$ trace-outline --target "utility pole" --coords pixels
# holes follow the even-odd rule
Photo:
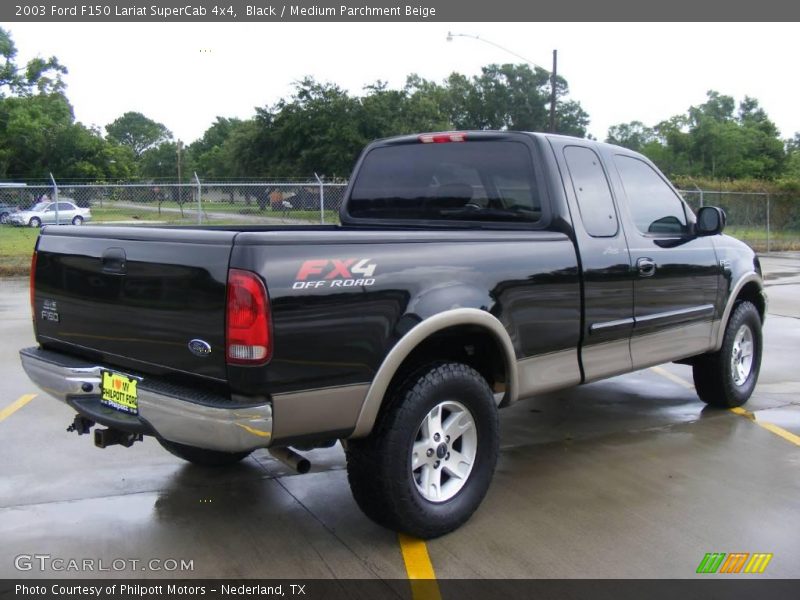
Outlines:
[[[177,166],[178,184],[177,188],[178,194],[178,203],[181,208],[181,216],[183,216],[182,212],[183,210],[183,198],[181,182],[181,155],[183,143],[180,139],[177,142]]]
[[[550,114],[550,133],[556,133],[556,112],[557,90],[556,80],[557,76],[557,50],[553,49],[553,67],[551,73],[551,91]]]
[[[178,183],[180,186],[181,180],[181,155],[183,144],[182,140],[177,140],[177,165]]]

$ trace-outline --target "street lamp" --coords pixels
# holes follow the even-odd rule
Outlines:
[[[446,40],[451,43],[455,37],[463,37],[470,38],[487,43],[520,59],[531,65],[547,72],[547,70],[536,63],[521,55],[505,47],[490,40],[477,35],[458,33],[453,33],[448,30]],[[555,124],[556,90],[557,64],[557,50],[553,49],[553,67],[550,73],[551,90],[550,105],[550,131],[554,133],[556,131]]]

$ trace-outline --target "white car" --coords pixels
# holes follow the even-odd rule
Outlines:
[[[78,207],[71,199],[60,199],[58,203],[49,201],[41,201],[29,209],[9,214],[7,218],[7,222],[15,225],[37,227],[44,225],[57,223],[57,215],[56,206],[58,210],[58,224],[64,224],[81,225],[92,218],[90,209]]]

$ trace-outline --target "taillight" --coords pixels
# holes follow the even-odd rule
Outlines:
[[[424,143],[438,143],[461,142],[466,142],[466,134],[461,132],[450,132],[452,133],[432,134],[423,134],[418,137],[419,142]]]
[[[30,298],[30,302],[32,317],[35,323],[35,275],[37,264],[38,252],[34,250],[31,261],[30,274],[29,288]]]
[[[264,283],[256,274],[245,270],[230,269],[228,277],[226,319],[226,355],[228,364],[254,365],[266,363],[272,355],[271,330],[271,318],[269,301]]]

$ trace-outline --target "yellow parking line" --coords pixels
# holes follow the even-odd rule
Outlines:
[[[398,538],[409,581],[410,580],[413,600],[441,600],[441,596],[433,567],[424,541],[401,533]]]
[[[658,366],[654,366],[649,369],[669,380],[682,386],[688,389],[694,389],[694,386],[680,377],[670,372],[663,368]]]
[[[800,436],[792,433],[774,424],[757,419],[753,413],[740,407],[728,409],[733,413],[749,419],[758,425],[767,430],[792,443],[800,447]]]
[[[0,410],[0,422],[4,421],[4,420],[23,407],[36,397],[36,394],[28,394],[21,397],[13,403],[4,409]]]

